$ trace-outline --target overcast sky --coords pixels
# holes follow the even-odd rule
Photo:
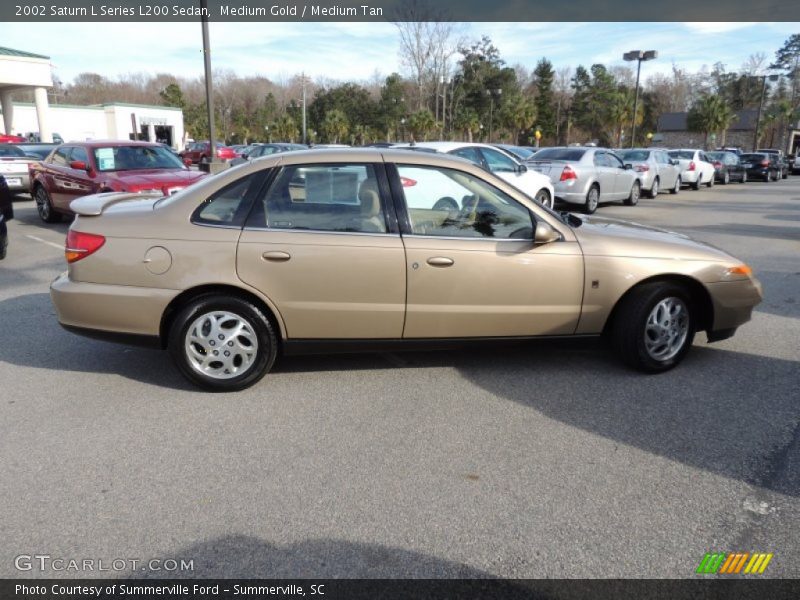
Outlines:
[[[673,63],[692,71],[719,61],[737,71],[752,53],[765,52],[769,61],[790,34],[800,32],[800,23],[460,23],[460,35],[474,39],[489,35],[509,65],[521,64],[531,68],[544,55],[558,67],[596,64],[622,64],[621,55],[630,49],[659,50],[659,59],[642,65],[643,78],[657,71],[669,72]],[[313,76],[345,80],[367,80],[377,71],[385,76],[400,69],[397,30],[391,23],[210,23],[213,67],[231,69],[241,75],[261,74],[277,81],[303,71]],[[112,78],[129,72],[164,72],[191,77],[203,74],[200,23],[57,23],[21,24],[3,23],[0,45],[50,56],[59,78],[66,83],[80,72],[91,71]]]

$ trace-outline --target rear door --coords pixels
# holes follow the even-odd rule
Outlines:
[[[287,165],[279,170],[270,186],[256,201],[241,235],[237,255],[237,272],[243,281],[262,291],[275,305],[283,319],[288,337],[294,339],[397,339],[402,336],[406,295],[406,260],[393,211],[387,211],[388,186],[383,163],[335,163],[331,164]]]
[[[598,181],[600,185],[600,201],[606,201],[617,199],[616,190],[616,170],[612,167],[605,151],[596,151],[594,155],[593,159]]]

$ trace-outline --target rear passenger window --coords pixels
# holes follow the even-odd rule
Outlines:
[[[59,147],[53,154],[50,160],[51,164],[62,166],[66,166],[68,163],[68,156],[72,147]]]
[[[387,233],[387,226],[377,176],[373,166],[362,164],[336,164],[308,166],[298,165],[283,168],[263,200],[262,210],[254,211],[253,226],[266,227],[271,229],[374,233]]]
[[[192,219],[192,223],[222,226],[241,226],[247,211],[246,198],[256,179],[255,173],[244,177],[218,191],[211,196],[196,209]]]

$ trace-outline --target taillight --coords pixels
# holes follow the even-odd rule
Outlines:
[[[635,171],[640,172],[648,172],[649,170],[649,166],[645,164],[639,164],[634,167]]]
[[[412,187],[416,185],[417,181],[407,177],[400,177],[402,186],[403,187]]]
[[[69,230],[66,241],[65,256],[68,263],[73,263],[86,257],[92,254],[102,247],[105,242],[105,237],[101,235],[86,233],[77,231]]]
[[[717,161],[715,161],[712,163],[715,168],[721,168],[722,166],[721,162]]]
[[[694,171],[696,168],[694,161],[689,162],[688,171]]]
[[[766,167],[769,166],[769,162],[768,160],[764,160],[760,163],[762,167]]]
[[[577,176],[573,169],[568,165],[563,168],[559,181],[561,182],[569,180],[573,180],[577,179]]]

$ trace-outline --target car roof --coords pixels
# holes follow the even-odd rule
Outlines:
[[[77,145],[86,147],[117,146],[130,146],[153,147],[160,147],[162,144],[155,142],[134,141],[126,140],[99,140],[77,141],[67,141],[64,145],[74,146]]]
[[[399,144],[394,146],[394,148],[411,147],[415,147],[431,149],[439,152],[446,153],[453,150],[465,147],[474,147],[495,148],[487,144],[466,142],[444,141],[432,141],[430,142],[415,142],[413,145],[409,144]]]

